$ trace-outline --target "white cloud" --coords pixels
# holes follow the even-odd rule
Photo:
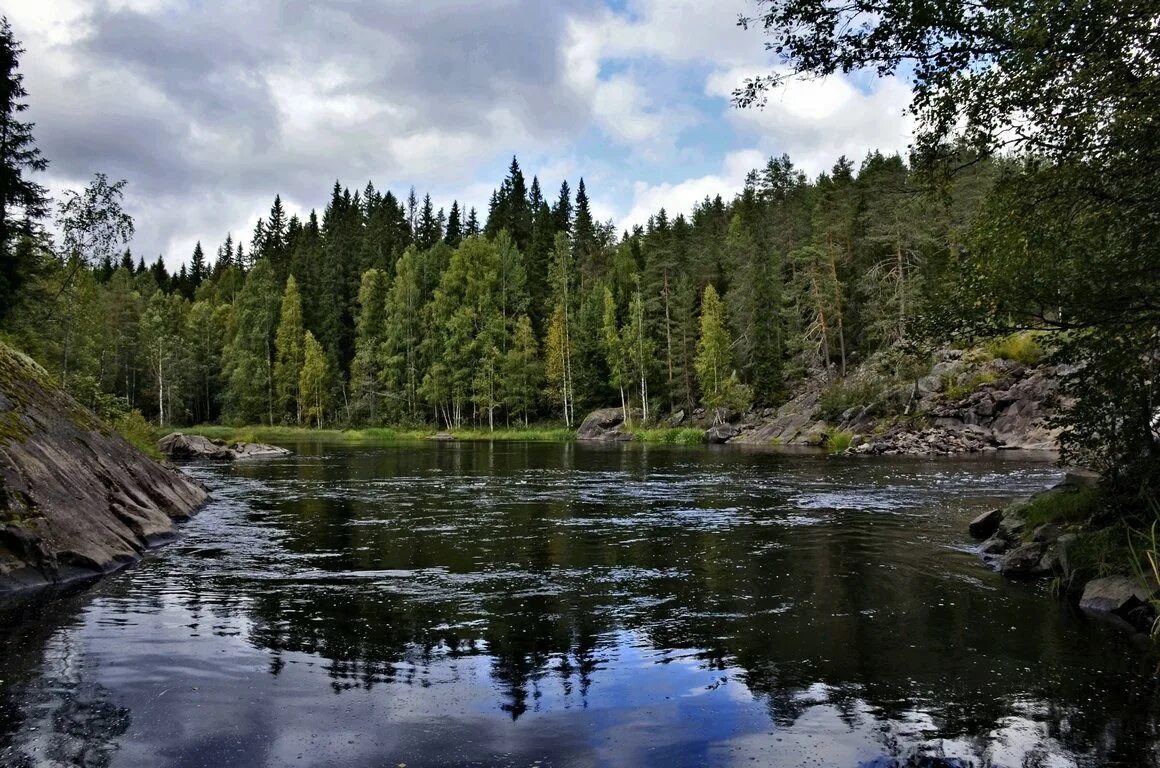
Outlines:
[[[904,152],[914,135],[914,120],[905,112],[913,94],[903,82],[893,79],[877,81],[874,91],[862,92],[845,77],[836,75],[822,79],[793,79],[769,94],[768,103],[763,109],[728,109],[723,117],[741,133],[754,137],[768,154],[788,153],[795,164],[812,174],[829,168],[838,157],[843,154],[856,161],[872,150]],[[733,68],[712,73],[706,81],[706,94],[727,99],[737,86],[761,71],[747,68]]]
[[[755,148],[729,153],[724,158],[720,172],[674,183],[648,184],[640,181],[634,185],[633,198],[629,212],[620,219],[621,227],[626,229],[646,223],[649,217],[664,208],[671,219],[679,214],[689,214],[693,208],[707,197],[712,198],[719,194],[728,201],[743,188],[746,175],[752,169],[764,165],[768,155]]]

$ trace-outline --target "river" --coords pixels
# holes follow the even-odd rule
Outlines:
[[[564,444],[404,443],[376,445],[301,444],[293,458],[263,463],[185,465],[213,491],[213,502],[183,529],[182,539],[84,591],[0,615],[5,662],[0,683],[0,764],[7,766],[637,766],[767,765],[890,768],[897,766],[1141,766],[1157,762],[1158,656],[1138,638],[1049,598],[1050,585],[1008,583],[982,567],[964,530],[975,513],[1057,483],[1061,473],[1050,465],[1003,455],[974,459],[851,459],[730,449]]]

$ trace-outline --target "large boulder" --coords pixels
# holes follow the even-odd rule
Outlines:
[[[709,444],[723,444],[731,440],[742,432],[737,426],[727,424],[719,424],[711,427],[705,432],[704,441]]]
[[[623,442],[632,440],[634,436],[624,431],[624,414],[622,408],[604,408],[592,412],[583,421],[577,431],[576,439],[582,441],[605,442]]]
[[[0,343],[0,592],[60,583],[99,575],[136,560],[146,548],[174,537],[176,521],[184,520],[209,498],[204,488],[179,470],[151,460],[110,429],[58,387],[45,370],[25,356]]]
[[[169,458],[182,460],[202,458],[219,459],[232,459],[228,448],[223,443],[212,441],[200,435],[187,435],[175,432],[164,437],[158,442],[158,449]]]
[[[228,445],[221,441],[210,440],[200,435],[187,435],[176,432],[162,438],[158,443],[158,449],[171,459],[182,460],[199,459],[236,460],[249,460],[279,458],[292,454],[288,449],[265,444],[240,442]]]
[[[989,511],[982,513],[969,523],[968,530],[971,536],[977,539],[987,539],[996,533],[1003,518],[1003,511],[1000,509],[994,509]]]
[[[1080,602],[1080,608],[1091,613],[1111,613],[1119,615],[1125,615],[1146,606],[1151,598],[1157,594],[1157,590],[1144,584],[1140,579],[1123,575],[1103,577],[1093,580],[1085,586]]]

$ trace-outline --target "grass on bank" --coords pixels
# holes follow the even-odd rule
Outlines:
[[[187,428],[168,429],[163,432],[178,431],[228,442],[257,442],[268,443],[314,441],[359,443],[368,442],[428,440],[440,431],[433,428],[368,428],[349,430],[324,429],[284,426],[250,426],[236,427],[217,425],[201,425]],[[528,428],[480,429],[464,429],[450,430],[449,434],[462,441],[547,442],[567,442],[575,439],[575,431],[564,427],[548,426],[533,426]]]
[[[682,445],[700,445],[704,443],[705,430],[689,427],[657,427],[655,428],[640,428],[628,430],[638,442],[649,444]]]

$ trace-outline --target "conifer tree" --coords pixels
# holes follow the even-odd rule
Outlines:
[[[463,236],[463,229],[458,201],[453,201],[447,224],[446,233],[444,239],[448,246],[454,248],[458,246]]]
[[[700,332],[697,344],[696,371],[704,406],[714,413],[714,422],[719,423],[726,409],[743,410],[747,405],[748,393],[737,377],[733,364],[734,356],[731,338],[725,323],[724,308],[717,292],[711,284],[704,289],[701,309]]]
[[[354,412],[359,420],[368,419],[373,424],[379,421],[379,413],[377,387],[381,376],[383,347],[388,326],[387,319],[387,308],[389,285],[386,275],[378,269],[371,269],[363,274],[359,292],[359,311],[356,323],[355,357],[352,362],[351,377],[351,388],[354,401]]]
[[[16,304],[16,300],[35,268],[32,249],[18,247],[20,239],[32,236],[34,224],[47,213],[48,199],[46,190],[31,178],[31,174],[46,170],[48,163],[34,143],[33,124],[19,119],[29,106],[24,100],[28,95],[23,85],[23,76],[19,71],[20,56],[25,52],[16,39],[7,18],[0,18],[0,322]]]
[[[236,423],[260,423],[273,424],[275,419],[275,403],[273,383],[274,338],[279,312],[279,293],[272,266],[265,260],[260,260],[250,272],[234,303],[234,326],[231,340],[224,355],[227,382],[226,403],[229,418]]]

